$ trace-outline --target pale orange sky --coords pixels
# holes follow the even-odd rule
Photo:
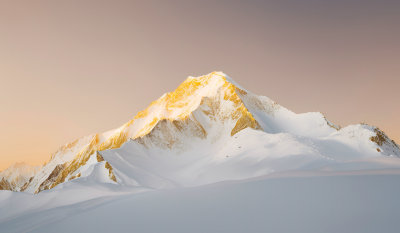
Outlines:
[[[282,105],[296,112],[321,111],[331,121],[342,126],[363,122],[378,126],[396,141],[400,143],[400,125],[398,121],[400,113],[400,1],[313,0],[249,1],[149,1],[50,1],[0,1],[0,170],[18,161],[25,161],[32,164],[41,164],[49,159],[51,155],[58,147],[79,137],[116,128],[130,119],[140,110],[167,91],[172,91],[189,75],[198,76],[216,70],[225,72],[248,90],[270,97]]]

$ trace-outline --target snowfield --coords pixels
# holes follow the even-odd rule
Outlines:
[[[190,77],[173,92],[165,94],[130,121],[119,128],[104,133],[91,135],[62,146],[42,168],[28,169],[8,169],[0,183],[0,198],[0,232],[217,232],[273,232],[319,233],[340,232],[399,232],[400,203],[397,199],[400,195],[400,147],[378,128],[364,124],[358,124],[340,128],[330,122],[320,113],[294,113],[266,97],[254,95],[220,72],[215,72],[199,77]]]
[[[264,177],[254,180],[224,182],[206,186],[142,192],[144,190],[132,190],[128,193],[113,194],[97,187],[58,191],[53,190],[33,196],[29,194],[16,197],[7,191],[0,192],[1,204],[0,232],[36,232],[40,233],[65,232],[197,232],[230,232],[294,232],[298,233],[323,232],[328,233],[347,232],[378,233],[376,232],[396,233],[400,227],[398,219],[400,212],[400,202],[396,200],[400,194],[400,170],[375,170],[377,171],[351,174],[341,173],[301,173],[276,175],[272,177]],[[52,205],[45,209],[39,209],[21,212],[11,218],[5,218],[8,211],[22,204],[28,205],[39,201],[44,205]],[[71,196],[86,199],[79,202],[65,203]],[[40,200],[40,195],[49,196]]]

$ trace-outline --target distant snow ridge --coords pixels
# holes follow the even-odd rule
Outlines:
[[[24,187],[24,185],[28,183],[30,178],[33,177],[40,168],[40,166],[31,166],[25,163],[21,162],[20,163],[16,163],[0,173],[0,190],[4,190],[21,191]]]
[[[77,140],[60,148],[51,158],[23,187],[24,191],[34,193],[53,188],[71,180],[75,182],[92,182],[152,188],[166,188],[207,184],[219,181],[243,179],[269,174],[273,172],[291,170],[372,169],[382,165],[370,161],[384,156],[400,157],[400,150],[397,144],[376,127],[361,124],[348,126],[341,129],[326,120],[322,114],[317,112],[297,114],[283,107],[266,97],[253,94],[240,86],[222,72],[213,72],[207,75],[187,78],[175,91],[165,94],[121,127],[107,132],[88,136]],[[10,189],[16,191],[22,189],[21,185],[12,184]],[[362,166],[354,161],[363,160]]]

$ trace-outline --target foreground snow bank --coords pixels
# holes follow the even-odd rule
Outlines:
[[[350,232],[354,233],[361,232],[398,232],[400,225],[398,218],[400,214],[400,202],[396,200],[400,197],[400,170],[388,170],[362,171],[353,174],[345,173],[288,173],[284,175],[277,174],[253,180],[225,182],[200,187],[127,194],[89,200],[74,204],[21,215],[12,219],[0,220],[1,232],[7,232],[111,232],[230,232],[293,232],[300,233],[325,232],[323,233]],[[3,199],[10,198],[2,196]]]

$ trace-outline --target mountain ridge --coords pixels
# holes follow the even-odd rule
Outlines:
[[[238,126],[231,132],[235,133],[246,124],[247,119],[250,123],[250,127],[258,127],[254,119],[248,111],[237,95],[235,91],[238,88],[226,79],[226,75],[221,72],[214,72],[197,78],[193,77],[188,77],[175,91],[164,94],[160,98],[153,102],[144,110],[139,112],[134,118],[115,130],[110,130],[105,133],[92,135],[88,142],[88,137],[84,137],[85,145],[77,152],[72,161],[61,170],[57,169],[59,174],[55,177],[51,176],[52,182],[46,182],[42,178],[31,188],[27,188],[31,192],[38,192],[52,188],[66,180],[68,176],[89,160],[90,156],[96,151],[101,151],[107,149],[113,149],[119,147],[130,138],[134,139],[143,137],[151,132],[159,122],[166,120],[174,122],[185,120],[190,121],[198,126],[197,120],[189,117],[192,112],[203,103],[208,101],[207,96],[212,96],[217,94],[219,88],[223,87],[229,94],[221,96],[224,100],[228,100],[238,105],[238,111],[234,111],[235,117],[242,113],[244,117],[239,122]],[[62,154],[64,150],[71,150],[81,140],[77,140],[60,148]],[[147,141],[143,138],[142,142]],[[217,110],[212,108],[209,110]],[[56,166],[52,166],[54,170]]]
[[[124,143],[135,144],[134,148],[141,147],[140,151],[158,148],[164,152],[170,150],[177,154],[181,151],[185,151],[195,140],[211,146],[224,138],[229,141],[243,130],[248,128],[268,134],[284,134],[293,135],[295,143],[303,138],[314,140],[332,137],[345,131],[340,129],[330,122],[320,113],[307,113],[297,114],[281,106],[267,97],[254,95],[237,84],[222,72],[214,72],[200,77],[189,77],[172,92],[167,93],[151,103],[145,110],[139,112],[133,119],[116,129],[83,137],[61,147],[51,157],[50,161],[43,166],[40,171],[35,174],[24,187],[23,191],[34,193],[53,188],[65,182],[82,177],[97,169],[101,174],[105,174],[100,182],[118,183],[126,174],[120,173],[118,169],[113,169],[112,157],[107,156],[108,152],[121,147]],[[365,139],[376,144],[375,152],[387,155],[399,156],[400,154],[397,144],[376,127],[360,127],[359,131],[365,130],[368,135]],[[366,144],[367,148],[372,148],[371,144]],[[138,177],[135,177],[128,182],[132,182]]]
[[[35,175],[38,170],[39,170],[41,166],[33,166],[28,164],[24,162],[16,162],[6,169],[2,171],[0,171],[0,190],[20,191],[33,175]]]

